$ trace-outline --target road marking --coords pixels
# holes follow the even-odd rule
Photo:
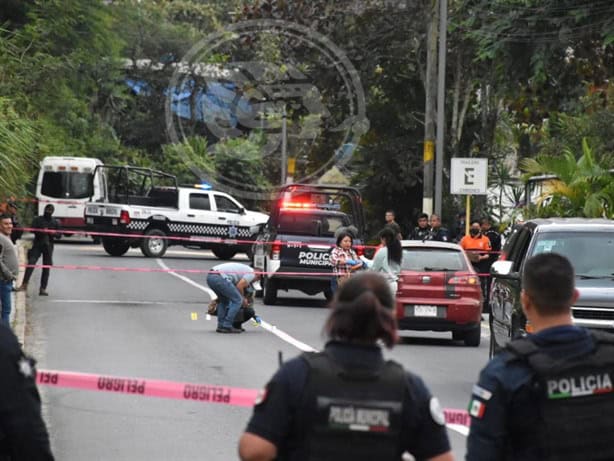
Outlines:
[[[196,312],[192,312],[191,315],[191,320],[194,320],[192,321],[198,320],[198,313]]]
[[[267,331],[273,334],[282,340],[290,344],[300,350],[306,352],[317,352],[318,350],[307,344],[302,342],[283,331],[279,329],[275,326],[261,319],[261,327]],[[159,258],[156,260],[163,269],[170,271],[165,273],[172,275],[209,294],[210,298],[218,297],[215,294],[210,288],[203,286],[184,276],[173,272]],[[464,436],[468,436],[468,429],[455,424],[450,424],[446,426]]]
[[[176,277],[183,281],[208,294],[210,299],[217,298],[217,295],[208,287],[199,284],[187,277],[172,271],[159,257],[156,260],[159,266],[165,270],[170,271],[165,273]]]

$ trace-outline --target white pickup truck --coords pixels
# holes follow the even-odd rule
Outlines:
[[[226,193],[194,187],[177,187],[175,177],[158,171],[143,168],[124,166],[98,166],[95,174],[103,176],[106,190],[103,198],[88,202],[85,207],[85,220],[88,231],[123,235],[102,236],[102,244],[107,253],[113,256],[120,256],[126,253],[130,247],[140,247],[143,254],[149,257],[162,257],[170,244],[209,249],[220,259],[229,259],[239,252],[250,253],[252,244],[260,229],[268,221],[268,214],[247,210],[235,199]]]

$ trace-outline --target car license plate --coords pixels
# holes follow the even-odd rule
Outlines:
[[[437,317],[437,306],[431,305],[415,305],[414,308],[414,316],[419,317]]]
[[[102,215],[102,209],[97,206],[88,206],[86,209],[86,214],[90,215],[94,215],[97,216]]]

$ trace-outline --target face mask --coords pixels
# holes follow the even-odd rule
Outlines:
[[[52,212],[46,212],[45,211],[44,216],[46,219],[50,219],[52,215]]]
[[[470,235],[473,236],[477,236],[479,233],[480,232],[479,229],[470,229]]]

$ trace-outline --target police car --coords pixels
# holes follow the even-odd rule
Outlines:
[[[281,189],[274,203],[269,220],[258,237],[253,249],[253,264],[255,269],[263,272],[262,286],[263,291],[257,294],[264,297],[264,304],[276,304],[279,290],[299,290],[309,295],[324,294],[328,300],[332,297],[331,284],[332,266],[329,260],[331,250],[336,244],[336,233],[343,228],[349,229],[354,235],[354,248],[361,255],[365,228],[361,197],[357,189],[351,187],[295,184],[289,184]]]
[[[130,247],[139,247],[144,255],[150,257],[162,257],[170,244],[210,249],[219,259],[229,259],[239,252],[249,253],[260,228],[269,219],[267,214],[246,210],[236,199],[225,193],[197,187],[177,187],[175,176],[161,172],[143,168],[124,166],[98,166],[95,174],[103,176],[106,187],[104,198],[86,204],[85,213],[86,227],[91,231],[125,235],[106,236],[102,238],[102,244],[107,253],[113,256],[120,256],[126,253]]]

